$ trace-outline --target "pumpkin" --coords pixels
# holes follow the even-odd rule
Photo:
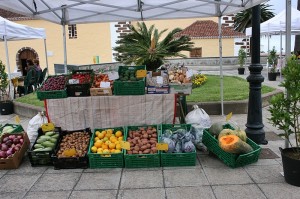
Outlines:
[[[236,129],[238,130],[234,130],[234,132],[242,141],[246,142],[247,140],[247,136],[245,131],[244,130]]]
[[[213,123],[209,129],[209,133],[214,136],[218,137],[219,134],[223,129],[224,122],[215,122],[217,123]]]
[[[240,139],[238,136],[234,135],[223,135],[219,140],[219,145],[225,152],[237,154],[243,154],[248,153],[252,151],[253,151],[252,147],[248,144]]]
[[[218,140],[222,137],[226,135],[236,135],[236,132],[234,130],[228,129],[224,129],[219,133],[218,138]]]

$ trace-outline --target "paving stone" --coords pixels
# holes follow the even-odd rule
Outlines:
[[[22,191],[25,192],[29,190],[32,186],[38,179],[41,175],[42,174],[28,175],[9,175],[5,174],[0,180],[0,192],[18,192]]]
[[[206,175],[211,185],[233,184],[246,184],[253,183],[253,182],[249,176],[243,168],[237,168],[233,169],[229,167],[223,168],[224,167],[218,168],[210,168],[206,167],[208,168],[203,168]]]
[[[198,186],[207,185],[209,184],[204,174],[202,169],[198,168],[194,169],[182,169],[164,170],[163,173],[165,181],[165,185],[166,187],[185,186]]]
[[[89,169],[84,169],[83,172],[86,173],[99,173],[114,172],[121,172],[122,170],[122,168],[105,168],[93,169],[87,168]]]
[[[21,191],[23,192],[0,192],[0,195],[1,199],[16,199],[23,198],[23,196],[27,193],[25,192]]]
[[[0,180],[1,178],[1,177],[5,175],[8,171],[9,170],[0,170]]]
[[[176,199],[176,198],[181,199],[197,199],[195,198],[202,199],[200,198],[207,199],[214,199],[215,197],[210,186],[199,186],[197,187],[182,187],[170,188],[166,188],[166,190],[167,198]]]
[[[43,175],[39,180],[32,188],[31,190],[34,191],[59,191],[72,190],[75,185],[78,181],[80,177],[81,174],[79,173],[63,173],[59,174],[43,174]]]
[[[68,198],[71,193],[71,191],[56,191],[44,192],[46,191],[40,192],[39,192],[32,191],[28,192],[26,196],[25,195],[24,199],[48,199],[52,198],[63,199],[68,199]]]
[[[281,199],[299,199],[300,197],[300,188],[296,186],[290,185],[287,183],[273,183],[269,184],[258,184],[258,185],[267,197],[267,198],[274,199],[272,198]]]
[[[90,199],[94,198],[105,199],[109,199],[116,198],[117,192],[117,190],[94,190],[84,191],[80,190],[82,191],[73,191],[70,197],[70,199],[84,199],[82,198]]]
[[[224,164],[218,157],[211,154],[209,155],[198,155],[199,161],[200,159],[200,165],[201,163],[202,167],[214,167],[218,168],[222,167],[225,168],[228,166]]]
[[[273,183],[280,182],[278,183],[284,182],[284,177],[279,173],[282,172],[282,166],[278,165],[263,165],[261,166],[253,166],[245,167],[246,170],[253,180],[257,183]]]
[[[81,190],[100,189],[118,189],[119,184],[121,175],[121,171],[116,172],[108,171],[109,172],[97,173],[83,173],[78,183],[75,188],[75,190]]]
[[[243,185],[224,185],[212,186],[212,188],[215,194],[218,199],[240,198],[247,199],[254,199],[252,198],[259,199],[266,199],[266,198],[262,191],[254,184],[245,184]]]
[[[46,170],[47,170],[48,167],[32,167],[30,162],[27,156],[22,162],[18,169],[9,170],[8,173],[9,174],[41,174]]]
[[[134,189],[124,190],[120,190],[120,192],[118,196],[118,199],[154,199],[165,199],[165,190],[162,188],[153,188],[151,189]]]
[[[280,165],[278,161],[275,159],[258,159],[258,161],[249,165],[244,166],[244,168],[254,166],[259,166],[266,165],[264,166],[269,165]]]
[[[59,169],[57,170],[52,167],[48,168],[45,172],[47,174],[52,174],[57,173],[55,174],[66,173],[81,173],[85,170],[83,169]]]
[[[145,170],[141,171],[136,170],[138,171],[123,171],[122,179],[121,184],[121,189],[132,188],[156,188],[163,187],[163,180],[162,171],[149,171]]]

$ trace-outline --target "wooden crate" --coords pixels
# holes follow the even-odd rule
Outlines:
[[[110,88],[90,88],[90,95],[93,96],[111,96],[112,94],[112,89]]]

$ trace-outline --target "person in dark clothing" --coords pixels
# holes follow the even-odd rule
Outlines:
[[[42,74],[42,70],[39,64],[39,60],[35,59],[34,61],[33,59],[34,67],[37,73],[36,76],[36,84],[39,84],[43,82],[41,82]]]
[[[33,86],[37,85],[36,84],[36,77],[37,71],[36,73],[35,67],[32,60],[27,60],[27,74],[24,80],[25,92],[25,94],[28,94],[33,92]]]

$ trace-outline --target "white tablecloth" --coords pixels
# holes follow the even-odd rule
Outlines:
[[[175,94],[146,94],[148,95],[126,96],[102,96],[80,97],[72,97],[60,99],[51,99],[47,100],[48,115],[50,119],[56,126],[61,127],[66,130],[76,130],[88,127],[92,129],[97,128],[106,128],[113,127],[142,125],[149,124],[173,123],[173,120],[175,112]]]

